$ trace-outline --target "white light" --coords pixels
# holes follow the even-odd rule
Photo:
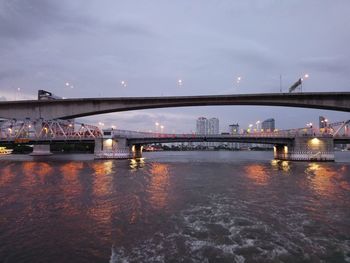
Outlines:
[[[67,86],[70,86],[70,84],[71,83],[67,82],[66,81],[65,86],[69,87]]]
[[[309,74],[305,74],[304,77],[304,78],[308,78],[309,76]]]
[[[122,87],[127,87],[127,82],[123,80],[120,82]]]

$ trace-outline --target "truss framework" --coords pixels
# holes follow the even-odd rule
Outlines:
[[[3,120],[0,125],[0,140],[13,140],[18,142],[32,140],[72,140],[76,139],[80,140],[85,139],[93,139],[97,138],[102,137],[102,131],[98,127],[93,125],[76,122],[72,120],[41,120],[43,119],[35,120],[26,119],[24,120],[19,120],[14,119],[10,120]]]

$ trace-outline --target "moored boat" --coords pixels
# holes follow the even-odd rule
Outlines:
[[[5,147],[0,147],[0,155],[7,155],[11,154],[13,150],[12,149],[8,149]]]

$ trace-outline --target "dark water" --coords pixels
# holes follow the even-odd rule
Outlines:
[[[271,162],[272,154],[267,152],[178,152],[174,153],[145,153],[145,159],[117,161],[113,160],[93,161],[91,155],[57,156],[37,160],[27,156],[18,156],[0,157],[0,262],[350,262],[350,153],[337,153],[336,163]]]

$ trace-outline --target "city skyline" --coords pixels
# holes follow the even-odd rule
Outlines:
[[[350,33],[343,25],[347,23],[350,6],[349,1],[302,1],[284,2],[268,0],[246,2],[178,1],[166,4],[156,1],[130,3],[75,1],[50,2],[46,1],[1,1],[0,50],[0,100],[34,99],[38,89],[45,89],[65,98],[82,97],[154,96],[253,93],[280,92],[282,81],[282,91],[287,92],[289,87],[305,74],[310,75],[303,85],[303,91],[350,91],[350,54],[347,45],[350,39]],[[324,116],[331,122],[348,119],[348,113],[280,107],[230,106],[174,108],[136,111],[95,116],[79,120],[94,124],[102,122],[105,126],[136,130],[141,128],[146,131],[155,129],[154,122],[161,122],[165,132],[189,132],[193,129],[193,120],[204,112],[208,116],[218,116],[223,126],[228,126],[233,120],[239,122],[242,127],[270,117],[274,118],[282,129],[305,127],[306,123],[318,123],[318,116]]]

